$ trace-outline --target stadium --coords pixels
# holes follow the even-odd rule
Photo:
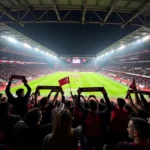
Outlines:
[[[0,150],[31,150],[35,149],[42,150],[64,150],[78,149],[87,150],[107,150],[107,148],[111,150],[133,149],[138,150],[148,150],[150,147],[149,141],[150,137],[149,127],[150,121],[150,105],[149,103],[150,91],[150,1],[148,0],[12,0],[6,1],[0,1]]]

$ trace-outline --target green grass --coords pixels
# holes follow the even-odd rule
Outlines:
[[[80,87],[99,87],[104,86],[107,91],[109,95],[109,97],[113,98],[120,97],[124,98],[128,87],[108,78],[101,75],[97,73],[85,72],[78,73],[72,72],[59,72],[54,74],[53,74],[42,77],[41,78],[30,81],[29,84],[31,86],[32,90],[32,92],[34,92],[37,86],[40,85],[50,85],[54,86],[59,85],[58,82],[59,79],[69,76],[70,77],[71,87],[73,94],[75,94],[79,86]],[[63,86],[64,91],[66,96],[70,96],[69,91],[70,93],[69,86],[68,84]],[[14,93],[19,88],[23,88],[26,90],[24,86],[23,85],[19,85],[11,88],[11,92]],[[96,96],[101,97],[102,95],[102,94],[98,92],[94,92],[92,93],[82,93],[86,96],[88,96],[90,94],[95,94]],[[49,91],[47,90],[43,90],[39,93],[41,93],[41,95],[47,95]]]

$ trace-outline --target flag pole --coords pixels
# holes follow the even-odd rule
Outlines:
[[[71,89],[71,86],[69,82],[70,93],[71,91],[72,93]]]

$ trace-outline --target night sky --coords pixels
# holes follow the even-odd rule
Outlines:
[[[96,54],[105,48],[132,32],[138,28],[129,26],[122,29],[121,30],[120,26],[115,26],[109,25],[103,26],[92,24],[83,25],[79,24],[66,24],[60,23],[62,24],[27,24],[23,27],[15,24],[11,24],[10,26],[20,32],[34,40],[45,46],[51,50],[59,54]]]

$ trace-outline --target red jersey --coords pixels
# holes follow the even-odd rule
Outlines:
[[[89,112],[86,119],[85,124],[86,122],[86,132],[87,136],[92,137],[100,137],[102,133],[101,132],[101,124],[99,115],[96,113]]]
[[[122,108],[122,109],[117,106],[117,107],[114,108],[114,110],[112,110],[111,115],[111,127],[114,132],[126,132],[129,119],[129,115],[128,111],[124,108]]]

